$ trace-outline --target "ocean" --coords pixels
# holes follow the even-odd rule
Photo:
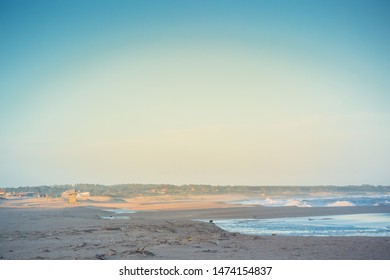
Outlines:
[[[214,221],[216,225],[225,230],[244,234],[259,235],[307,236],[390,236],[390,213],[371,213],[367,214],[360,214],[338,215],[297,217],[291,218],[257,219],[243,219],[221,220]],[[271,195],[264,194],[259,196],[255,196],[251,199],[241,200],[235,201],[236,204],[250,205],[259,205],[267,207],[284,207],[288,206],[305,207],[345,207],[368,206],[390,206],[390,193],[387,187],[384,192],[382,188],[363,188],[359,190],[352,188],[339,188],[324,192],[318,192],[314,191],[304,194],[297,192],[288,192]]]
[[[351,194],[347,193],[313,193],[304,195],[291,193],[287,195],[272,196],[256,197],[252,199],[234,201],[235,204],[254,205],[258,205],[270,207],[292,206],[303,207],[331,207],[346,206],[344,207],[353,206],[377,206],[390,205],[390,193],[355,193]]]
[[[254,235],[308,236],[390,236],[390,213],[371,213],[369,214],[330,215],[328,216],[304,217],[283,218],[263,219],[242,219],[220,220],[214,221],[215,224],[226,231]]]

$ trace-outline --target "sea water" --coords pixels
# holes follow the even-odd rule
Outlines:
[[[213,221],[215,224],[226,231],[254,235],[271,235],[294,236],[390,236],[390,213],[376,213],[372,214],[360,214],[338,215],[307,217],[282,218],[262,219],[242,219],[220,220]]]
[[[100,216],[101,219],[109,220],[124,219],[129,219],[130,217],[131,216],[125,214],[133,214],[139,212],[135,210],[121,209],[103,209],[103,211],[114,213],[112,215],[108,216]]]
[[[363,194],[337,194],[315,195],[301,195],[297,194],[288,196],[277,196],[255,197],[251,199],[241,200],[236,201],[233,203],[248,205],[248,204],[265,206],[270,207],[292,206],[303,207],[328,207],[351,206],[379,206],[390,205],[390,194]]]
[[[218,226],[228,231],[254,235],[270,235],[274,234],[288,236],[390,236],[390,213],[378,213],[374,214],[364,214],[334,215],[318,217],[299,217],[289,218],[226,220],[214,221]],[[382,206],[390,206],[390,193],[387,188],[386,190],[373,188],[360,189],[350,188],[335,188],[325,192],[314,192],[302,193],[290,191],[284,195],[281,191],[276,195],[264,193],[245,200],[234,201],[235,204],[256,205],[260,205],[266,207],[284,207],[288,206],[303,207],[344,207],[367,206],[375,207]]]

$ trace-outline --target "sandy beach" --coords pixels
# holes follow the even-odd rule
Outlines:
[[[319,208],[241,206],[229,203],[238,196],[209,196],[183,197],[164,196],[115,199],[108,197],[93,197],[79,202],[75,205],[69,205],[62,199],[49,199],[43,198],[4,200],[0,201],[0,259],[8,260],[35,259],[85,259],[89,260],[104,259],[183,259],[187,260],[196,259],[257,259],[280,260],[292,259],[317,260],[369,260],[390,259],[390,237],[301,237],[271,236],[252,236],[226,232],[213,223],[196,221],[197,219],[210,220],[234,218],[266,218],[363,213],[390,213],[390,206],[362,207],[331,207]],[[134,213],[113,214],[106,209],[126,209],[139,211]]]

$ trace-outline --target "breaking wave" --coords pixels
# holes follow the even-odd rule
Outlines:
[[[342,207],[355,206],[355,204],[349,201],[337,201],[333,203],[330,203],[326,206],[331,207]]]
[[[304,196],[296,196],[292,195],[289,197],[278,197],[254,198],[245,200],[235,201],[236,204],[253,205],[257,205],[269,207],[281,207],[285,206],[306,207],[342,207],[365,206],[377,206],[390,205],[390,194],[378,195],[370,195],[366,194],[356,195],[347,195],[349,194],[341,195],[332,195],[328,194],[325,196],[320,195],[316,196],[312,195]]]

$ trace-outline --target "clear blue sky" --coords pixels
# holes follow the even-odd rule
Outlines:
[[[390,184],[390,1],[334,1],[282,0],[202,1],[8,1],[0,0],[0,186],[7,187],[30,185],[75,183],[148,183],[245,185]]]

